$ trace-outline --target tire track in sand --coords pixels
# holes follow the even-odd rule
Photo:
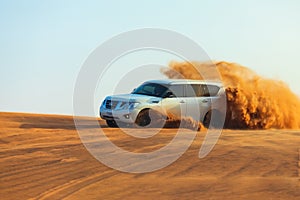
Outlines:
[[[103,180],[111,177],[117,174],[119,172],[115,171],[110,172],[102,173],[95,174],[91,176],[86,177],[73,180],[70,181],[66,183],[50,189],[44,192],[33,198],[30,198],[30,200],[45,200],[49,199],[54,200],[62,199],[85,187],[101,180]]]
[[[300,187],[300,148],[298,148],[298,184]]]

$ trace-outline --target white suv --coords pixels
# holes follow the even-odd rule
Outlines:
[[[191,116],[196,120],[201,121],[207,128],[210,124],[213,111],[217,111],[217,115],[224,115],[224,105],[221,100],[221,98],[225,93],[221,82],[217,82],[190,80],[181,79],[179,80],[169,79],[171,80],[153,80],[145,82],[137,88],[130,94],[114,95],[106,97],[100,108],[100,117],[106,120],[108,127],[116,127],[121,124],[136,124],[143,127],[148,126],[151,122],[151,116],[149,115],[149,111],[153,110],[166,115],[170,114],[181,117],[186,117]]]

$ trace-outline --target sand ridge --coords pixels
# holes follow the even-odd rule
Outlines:
[[[72,116],[48,115],[13,113],[0,113],[0,189],[1,199],[135,199],[256,199],[299,199],[300,193],[300,179],[299,175],[300,167],[300,130],[254,130],[250,131],[224,130],[216,146],[208,156],[202,159],[198,158],[199,149],[205,136],[205,132],[199,132],[190,148],[176,162],[165,168],[154,172],[143,174],[137,174],[123,173],[110,168],[102,164],[92,157],[84,147],[79,138],[75,128]],[[164,129],[157,135],[149,140],[134,140],[129,136],[122,134],[120,129],[105,127],[103,120],[98,120],[108,137],[116,144],[129,150],[144,152],[159,148],[164,145],[174,137],[176,129]],[[90,124],[92,119],[86,118],[83,122],[84,128],[88,131],[99,128]],[[142,132],[148,130],[138,130]]]

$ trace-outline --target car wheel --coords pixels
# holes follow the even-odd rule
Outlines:
[[[223,116],[221,112],[217,110],[213,110],[214,114],[214,118],[212,121],[211,117],[212,119],[212,111],[209,111],[205,116],[205,117],[203,121],[203,125],[207,128],[210,126],[214,128],[218,128],[216,129],[222,128],[224,123],[222,123],[222,118]]]
[[[151,123],[151,119],[149,113],[149,109],[144,109],[146,110],[143,110],[139,113],[135,122],[138,126],[144,127],[149,125]]]
[[[209,127],[211,121],[211,117],[212,113],[210,110],[209,112],[207,112],[205,116],[203,121],[203,125],[207,128]]]
[[[136,119],[135,124],[140,127],[148,127],[159,128],[163,128],[166,122],[166,116],[155,110],[151,109],[143,109],[138,115]]]
[[[110,127],[118,127],[118,126],[115,120],[106,120],[107,125]]]

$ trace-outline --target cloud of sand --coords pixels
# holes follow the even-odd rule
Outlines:
[[[150,111],[149,116],[151,119],[151,123],[147,126],[152,127],[159,127],[159,129],[162,125],[165,128],[185,128],[193,130],[205,130],[205,128],[202,123],[195,120],[191,117],[179,116],[177,116],[171,113],[162,113],[158,111],[154,110],[148,110]],[[144,115],[146,114],[148,113],[144,113]]]
[[[198,70],[204,75],[206,80],[211,79],[209,80],[219,79],[220,75],[226,89],[227,101],[227,111],[226,115],[225,128],[256,129],[266,129],[270,128],[289,129],[296,129],[300,128],[300,100],[298,96],[294,94],[284,82],[278,80],[268,79],[260,76],[251,70],[241,65],[222,61],[222,62],[171,62],[168,69],[162,69],[162,73],[170,78],[205,79],[199,74]]]

